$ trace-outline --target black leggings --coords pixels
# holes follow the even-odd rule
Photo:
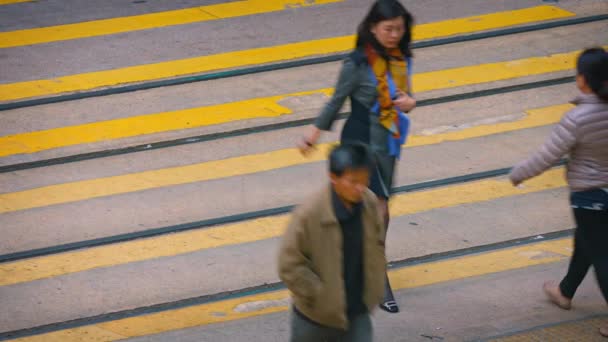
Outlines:
[[[560,289],[563,295],[569,298],[573,297],[578,287],[582,282],[590,267],[593,265],[599,285],[605,300],[608,302],[608,210],[593,210],[576,208],[573,209],[577,227],[575,233],[574,252],[571,259],[567,275],[563,279],[560,284]]]

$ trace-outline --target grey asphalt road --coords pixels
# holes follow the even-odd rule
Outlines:
[[[0,287],[0,332],[38,326],[278,281],[274,268],[277,238],[112,266]],[[233,177],[160,188],[0,214],[0,254],[16,252],[297,203],[314,188],[325,183],[326,163],[317,162]],[[38,79],[351,34],[371,1],[349,0],[324,6],[293,9],[273,13],[0,50],[0,83]],[[559,312],[545,303],[538,288],[544,279],[560,277],[566,264],[560,263],[483,276],[397,292],[404,311],[396,316],[377,314],[375,320],[377,341],[425,341],[424,335],[441,337],[446,341],[466,340],[604,312],[605,307],[591,278],[586,281],[574,312]],[[86,123],[182,109],[333,86],[340,62],[321,65],[20,109],[0,112],[0,136]],[[573,224],[567,201],[567,189],[563,188],[421,212],[392,219],[388,248],[388,259],[396,260],[471,247],[571,228]],[[302,128],[293,128],[132,154],[0,174],[0,194],[71,182],[181,166],[291,148]],[[401,185],[508,167],[526,156],[543,142],[552,127],[545,126],[404,149],[395,183]],[[416,50],[415,69],[417,73],[573,51],[592,45],[607,45],[608,35],[604,22]],[[566,103],[577,93],[573,83],[418,108],[411,114],[413,135],[429,135],[506,122],[516,122],[525,117],[525,110]],[[76,1],[42,1],[0,6],[0,32],[207,5],[220,0]],[[178,138],[316,116],[327,98],[320,96],[287,99],[282,103],[295,113],[281,117],[238,121],[227,124],[61,148],[33,154],[0,158],[0,165],[5,165]],[[282,313],[229,323],[200,327],[139,338],[134,341],[283,341],[288,335],[287,313]],[[537,0],[502,0],[416,1],[403,1],[421,23],[547,4]],[[571,75],[569,71],[552,74],[416,94],[421,99]],[[608,2],[601,0],[562,0],[555,4],[579,15],[608,13]],[[336,131],[323,135],[324,143],[338,139]]]

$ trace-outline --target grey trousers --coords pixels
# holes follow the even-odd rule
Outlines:
[[[290,342],[372,342],[373,338],[373,330],[371,320],[369,314],[362,314],[351,319],[349,326],[349,330],[345,331],[320,325],[313,322],[292,311],[292,316],[291,335]]]

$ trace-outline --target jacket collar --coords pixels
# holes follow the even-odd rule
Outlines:
[[[582,93],[578,95],[570,102],[576,105],[581,104],[608,104],[597,96],[598,95],[592,94],[586,94]]]
[[[344,203],[337,194],[333,188],[331,192],[332,202],[332,206],[334,210],[334,214],[339,222],[351,219],[354,216],[358,215],[361,209],[362,205],[361,203],[354,204],[352,208],[350,209],[347,208]]]
[[[319,206],[320,220],[322,224],[339,224],[338,218],[336,214],[336,210],[334,204],[334,199],[335,193],[331,185],[327,185],[322,192],[318,204]],[[361,203],[357,205],[360,206],[355,210],[361,210],[363,216],[366,205],[365,200]],[[342,208],[346,212],[347,210],[340,201],[338,205],[343,207],[337,211],[340,212]],[[341,213],[339,216],[342,217]]]
[[[320,220],[322,224],[337,224],[338,222],[337,218],[333,209],[332,196],[333,190],[331,185],[327,185],[324,189],[321,194],[318,204],[320,206],[319,210],[320,216]]]

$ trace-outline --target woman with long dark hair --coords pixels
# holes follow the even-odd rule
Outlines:
[[[571,191],[570,200],[576,224],[574,240],[574,250],[567,273],[560,283],[546,282],[543,288],[548,298],[559,307],[568,311],[571,307],[571,301],[589,269],[593,264],[600,288],[606,301],[608,302],[608,52],[601,48],[592,48],[584,51],[578,58],[576,82],[581,94],[572,102],[577,106],[564,116],[540,150],[527,159],[514,167],[510,175],[511,181],[516,185],[541,173],[557,163],[567,153],[570,158],[567,169],[567,180]],[[601,335],[608,337],[608,323],[599,330]]]
[[[305,155],[309,153],[319,138],[322,130],[330,130],[346,98],[351,99],[351,113],[347,120],[341,133],[341,142],[358,142],[366,144],[374,154],[375,168],[370,176],[369,187],[376,194],[381,215],[388,231],[389,220],[388,201],[390,196],[396,160],[400,157],[401,148],[408,133],[409,119],[405,114],[416,107],[416,102],[411,95],[412,91],[410,80],[412,54],[410,48],[413,17],[397,0],[379,0],[374,3],[367,15],[359,26],[355,49],[344,61],[333,95],[313,124],[298,143],[300,151]],[[392,292],[388,279],[385,275],[385,298],[380,307],[387,312],[396,313],[399,309]]]

